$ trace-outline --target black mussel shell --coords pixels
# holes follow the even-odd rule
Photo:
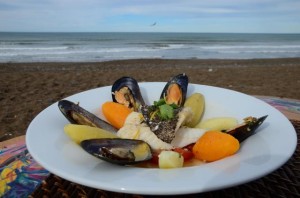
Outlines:
[[[130,96],[134,101],[129,103],[128,107],[134,109],[136,112],[141,105],[145,105],[145,103],[140,90],[138,83],[134,78],[130,77],[122,77],[114,82],[114,83],[111,90],[112,92],[112,100],[115,102],[121,103],[119,100],[118,102],[115,96],[115,92],[118,91],[123,88],[126,87],[128,88],[130,93],[127,94],[130,94],[126,96],[128,102]]]
[[[262,124],[267,117],[267,115],[259,118],[257,118],[251,117],[243,119],[245,120],[245,124],[242,125],[238,127],[233,129],[226,132],[227,133],[233,136],[240,142],[244,141],[245,139],[254,134],[256,129]]]
[[[184,73],[182,74],[180,74],[173,77],[168,81],[163,90],[160,97],[162,100],[162,98],[166,98],[168,94],[168,90],[171,85],[173,84],[177,84],[179,87],[181,91],[182,97],[181,95],[181,100],[179,104],[176,105],[181,106],[183,106],[185,101],[188,87],[189,80],[187,75]]]
[[[105,121],[101,119],[95,115],[91,113],[79,106],[79,105],[67,100],[62,100],[58,102],[58,106],[63,115],[68,119],[70,123],[75,124],[86,125],[101,128],[111,132],[117,132],[117,129]]]
[[[81,142],[82,148],[90,154],[105,161],[115,164],[122,165],[127,165],[136,164],[140,162],[146,161],[152,158],[152,154],[150,146],[145,142],[141,140],[128,139],[114,138],[105,138],[101,139],[95,139],[85,140]]]

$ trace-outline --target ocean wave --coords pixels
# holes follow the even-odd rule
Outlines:
[[[300,50],[300,45],[228,45],[230,46],[216,45],[218,46],[214,45],[216,46],[201,46],[202,49],[259,49],[263,48],[270,49],[284,49],[299,48]]]
[[[0,46],[0,50],[10,50],[23,51],[32,50],[30,51],[41,50],[63,50],[70,49],[72,48],[67,46],[55,47],[14,47]]]
[[[300,50],[226,50],[224,51],[216,51],[219,53],[233,53],[237,54],[246,53],[258,53],[273,54],[282,53],[280,54],[296,53],[294,54],[299,53],[300,56]]]
[[[60,33],[47,33],[43,34],[37,33],[20,33],[16,34],[0,33],[0,62],[21,61],[67,61],[110,60],[140,58],[173,58],[177,59],[192,58],[234,58],[238,59],[249,58],[265,58],[300,57],[300,34],[294,35],[278,35],[274,34],[270,35],[248,34],[209,34],[161,33]]]

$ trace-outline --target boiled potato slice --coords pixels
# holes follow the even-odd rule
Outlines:
[[[238,125],[238,123],[237,119],[230,117],[218,117],[214,118],[211,118],[203,121],[198,124],[197,124],[195,128],[199,128],[203,129],[212,130],[225,131],[229,129],[233,128]]]
[[[89,139],[106,138],[117,138],[117,135],[113,133],[107,131],[96,127],[93,127],[85,125],[67,124],[64,128],[65,133],[75,142],[78,144],[82,141],[85,140]]]
[[[174,151],[162,151],[159,155],[159,168],[166,169],[174,168],[178,168],[183,167],[184,160],[183,156],[179,153]]]
[[[191,128],[195,127],[200,120],[204,111],[205,102],[204,97],[201,93],[195,93],[188,97],[185,102],[184,107],[190,107],[190,108],[193,113],[192,119],[187,123],[186,122],[186,126],[191,127]]]

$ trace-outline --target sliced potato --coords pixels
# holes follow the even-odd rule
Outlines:
[[[234,127],[238,125],[238,120],[232,117],[217,117],[215,118],[211,118],[203,121],[198,124],[197,124],[195,128],[199,128],[208,130],[212,130],[225,131]]]
[[[64,128],[65,133],[75,142],[78,144],[82,141],[84,140],[98,138],[117,138],[117,135],[111,132],[95,127],[93,127],[85,125],[67,124]]]
[[[166,169],[174,168],[178,168],[183,167],[184,160],[183,156],[179,153],[174,151],[162,151],[159,155],[159,168]]]
[[[191,127],[191,128],[196,126],[199,122],[201,118],[204,111],[205,102],[204,97],[201,93],[195,93],[188,97],[185,102],[184,107],[190,107],[190,108],[193,113],[192,119],[188,122],[187,121],[186,126]]]

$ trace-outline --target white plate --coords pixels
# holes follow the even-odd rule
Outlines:
[[[205,118],[217,116],[233,116],[241,119],[248,116],[260,117],[269,114],[263,125],[258,128],[257,133],[243,142],[237,154],[218,161],[197,166],[167,170],[118,166],[100,160],[90,155],[69,139],[64,133],[63,128],[68,122],[58,109],[57,102],[41,112],[31,123],[27,131],[26,138],[27,148],[34,159],[46,169],[59,176],[73,182],[95,188],[124,193],[160,195],[183,194],[210,191],[246,183],[261,177],[277,169],[289,159],[295,151],[297,139],[295,130],[287,118],[276,109],[260,100],[242,93],[215,87],[190,84],[188,90],[188,95],[194,92],[200,92],[205,96],[206,104]],[[79,93],[65,99],[75,102],[80,102],[80,106],[100,116],[100,108],[102,103],[111,99],[111,87],[107,86]],[[146,103],[149,104],[158,99],[165,83],[159,82],[149,83],[140,83],[141,91]]]

